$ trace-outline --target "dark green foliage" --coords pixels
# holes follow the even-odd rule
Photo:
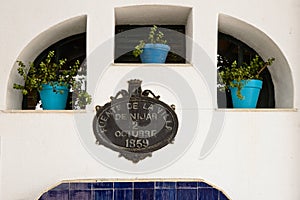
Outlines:
[[[27,95],[30,92],[34,90],[40,91],[42,89],[42,85],[45,84],[64,86],[71,87],[74,92],[76,92],[79,98],[78,101],[82,100],[77,104],[81,105],[85,103],[85,105],[91,103],[91,96],[85,91],[81,90],[82,80],[74,79],[80,67],[80,63],[78,60],[71,66],[65,66],[67,59],[61,59],[57,61],[59,62],[54,62],[55,52],[50,50],[45,60],[43,61],[37,66],[30,62],[28,67],[21,61],[17,61],[19,66],[17,70],[18,70],[19,75],[23,77],[24,81],[24,85],[17,84],[15,83],[13,87],[14,88],[22,91],[23,95]],[[52,91],[62,93],[62,90],[56,90],[54,86]],[[82,98],[85,97],[85,99]]]
[[[167,42],[168,41],[164,39],[164,33],[163,33],[157,29],[159,28],[155,25],[153,25],[153,26],[150,30],[147,41],[141,40],[140,40],[138,45],[136,46],[135,47],[135,51],[134,49],[133,54],[136,58],[137,57],[143,52],[143,49],[146,43],[151,43],[156,44],[154,43],[161,44],[166,44]]]
[[[238,66],[236,61],[234,61],[231,65],[231,67],[228,67],[221,71],[219,73],[221,80],[220,80],[223,85],[223,88],[227,89],[230,87],[236,87],[238,88],[237,93],[237,95],[239,99],[243,99],[243,97],[241,94],[241,89],[245,86],[239,81],[243,80],[256,79],[262,79],[260,75],[263,70],[268,66],[272,65],[272,64],[275,59],[276,58],[270,58],[265,62],[260,59],[258,55],[256,55],[250,62],[250,64],[244,63],[240,66]]]

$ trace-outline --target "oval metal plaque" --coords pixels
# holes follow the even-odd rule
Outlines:
[[[174,113],[175,105],[170,106],[159,100],[159,96],[155,96],[151,90],[141,91],[141,80],[131,80],[129,83],[129,87],[128,91],[123,90],[117,93],[116,97],[111,97],[111,102],[107,103],[102,107],[100,106],[96,106],[96,110],[97,112],[93,122],[94,128],[94,134],[96,138],[96,144],[103,145],[115,151],[120,152],[120,156],[123,156],[135,163],[147,157],[152,155],[152,152],[162,148],[168,144],[173,142],[177,132],[178,126],[178,121],[175,111]],[[148,97],[150,93],[154,97]]]

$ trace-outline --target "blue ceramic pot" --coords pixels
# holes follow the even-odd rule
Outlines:
[[[242,80],[241,83],[245,85],[244,86],[241,90],[241,93],[244,98],[243,99],[239,99],[237,96],[237,88],[235,87],[230,87],[233,104],[233,107],[236,108],[256,108],[257,102],[259,95],[260,91],[262,87],[263,82],[260,80],[253,79],[249,80]]]
[[[67,86],[60,86],[55,84],[52,86],[49,84],[43,84],[42,86],[42,90],[38,93],[40,93],[40,97],[42,102],[42,106],[44,110],[64,110],[66,107],[67,99],[69,90]],[[53,91],[53,86],[55,89],[55,91]]]
[[[170,46],[169,46],[165,44],[145,44],[144,49],[143,47],[143,52],[140,56],[142,63],[165,63],[167,55],[170,50]]]

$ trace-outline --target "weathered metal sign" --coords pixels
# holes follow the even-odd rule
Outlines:
[[[174,112],[175,106],[173,105],[170,106],[159,100],[159,96],[155,96],[152,91],[148,90],[142,91],[140,80],[130,80],[128,91],[124,90],[119,91],[115,97],[111,97],[111,102],[107,103],[103,106],[96,106],[96,115],[94,119],[94,133],[97,145],[103,145],[115,151],[120,152],[120,156],[123,156],[135,163],[153,154],[151,153],[173,142],[178,128],[178,121],[176,113]],[[149,97],[150,93],[153,97]]]

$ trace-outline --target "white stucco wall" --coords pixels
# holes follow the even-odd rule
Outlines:
[[[67,20],[82,16],[87,16],[87,53],[91,53],[114,35],[114,8],[139,4],[161,4],[159,0],[125,1],[67,1],[47,0],[42,2],[34,0],[24,1],[11,0],[1,4],[0,11],[0,26],[1,30],[0,45],[1,68],[0,79],[0,177],[0,199],[7,200],[26,199],[34,199],[46,188],[62,180],[69,179],[114,178],[201,178],[223,189],[233,200],[237,199],[250,200],[283,199],[296,200],[300,199],[300,167],[300,114],[297,110],[300,104],[299,84],[300,76],[299,62],[300,52],[297,47],[300,41],[300,26],[298,20],[300,16],[300,4],[298,0],[263,1],[255,0],[250,2],[234,0],[222,1],[180,1],[172,0],[162,3],[166,5],[186,6],[192,8],[192,33],[193,41],[204,49],[211,60],[216,61],[218,20],[219,14],[231,16],[252,25],[265,34],[275,43],[285,57],[284,63],[288,63],[293,85],[293,93],[291,109],[245,111],[215,110],[208,90],[201,75],[197,76],[194,65],[170,68],[187,79],[196,95],[198,103],[199,125],[189,147],[180,158],[164,168],[147,173],[134,174],[117,171],[98,161],[84,148],[79,135],[75,118],[84,113],[60,112],[23,112],[10,110],[19,108],[14,98],[18,98],[17,92],[9,87],[15,79],[14,63],[16,59],[23,58],[29,60],[33,59],[30,48],[37,53],[31,42],[44,32]],[[220,137],[209,155],[200,160],[200,152],[211,124],[212,120],[211,115],[216,112],[226,114]],[[129,73],[130,67],[112,65],[100,79],[111,81],[107,87],[101,86],[104,95],[96,97],[92,106],[105,103],[115,89],[112,82],[116,83],[123,78],[119,75]],[[112,47],[107,53],[107,60],[113,60]],[[162,155],[158,150],[146,163]],[[281,79],[280,73],[273,73],[272,78],[276,80]],[[89,77],[94,73],[95,67],[88,68]],[[193,51],[192,62],[197,60],[197,51]],[[261,48],[264,57],[273,56],[266,54],[265,49]],[[116,153],[111,153],[113,159],[119,160]],[[107,65],[106,61],[100,60],[98,64]],[[187,108],[179,107],[179,113]],[[281,67],[277,64],[271,67]],[[184,132],[179,132],[179,138]],[[157,92],[163,97],[164,93]],[[270,52],[277,52],[273,48]],[[211,78],[215,78],[214,73]]]

